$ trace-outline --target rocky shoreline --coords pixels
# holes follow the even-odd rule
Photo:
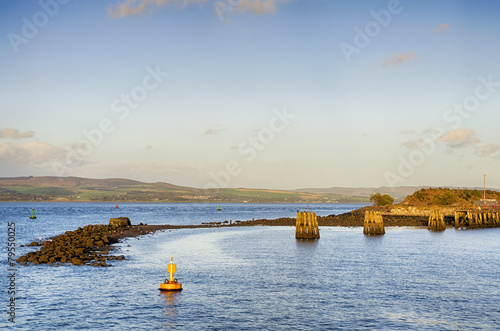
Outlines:
[[[117,256],[108,254],[110,250],[113,250],[112,244],[120,242],[121,239],[128,237],[133,237],[150,233],[163,229],[171,229],[177,227],[166,225],[141,225],[122,227],[117,227],[99,224],[97,225],[88,225],[73,231],[68,231],[63,234],[58,235],[42,242],[38,242],[34,241],[26,246],[40,246],[40,250],[31,252],[19,257],[16,261],[22,265],[35,264],[50,264],[59,265],[65,263],[71,263],[75,265],[90,265],[98,267],[103,267],[110,266],[109,261],[116,260],[124,260],[124,255]]]
[[[75,265],[89,265],[99,267],[105,267],[110,266],[109,261],[126,259],[123,255],[110,255],[109,252],[114,249],[112,245],[119,242],[123,239],[149,234],[160,230],[173,229],[252,226],[295,226],[296,218],[279,218],[277,219],[261,219],[245,221],[231,221],[204,223],[200,225],[185,225],[181,226],[169,225],[130,225],[124,226],[100,225],[88,225],[73,231],[68,231],[63,234],[50,238],[42,242],[33,242],[26,246],[40,246],[40,250],[28,253],[18,258],[17,262],[22,265],[37,264],[47,264],[58,265],[66,263],[71,263]],[[372,207],[365,207],[343,214],[318,217],[318,226],[363,227],[365,211],[375,209]],[[427,227],[429,216],[415,215],[398,215],[384,214],[384,226],[400,226]],[[447,215],[445,222],[447,226],[453,226],[454,219]],[[391,209],[378,208],[378,211],[388,213]]]

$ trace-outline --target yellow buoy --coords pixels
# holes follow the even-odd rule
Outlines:
[[[178,291],[182,290],[182,284],[177,282],[177,281],[176,277],[174,280],[173,275],[175,272],[176,274],[176,266],[173,262],[173,256],[171,256],[170,263],[167,267],[167,273],[169,273],[169,280],[165,279],[165,282],[160,284],[160,290],[165,291]]]

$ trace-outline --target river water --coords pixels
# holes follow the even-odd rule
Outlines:
[[[16,258],[35,248],[21,247],[36,239],[43,239],[89,224],[107,224],[110,217],[128,216],[134,224],[199,224],[203,222],[265,218],[294,217],[297,210],[305,210],[307,206],[296,204],[221,204],[222,210],[217,213],[215,204],[121,204],[117,210],[114,204],[98,203],[0,203],[2,259],[1,298],[3,310],[0,326],[22,330],[132,330],[309,330],[358,329],[469,330],[499,329],[500,322],[500,229],[462,230],[448,229],[441,233],[433,233],[424,229],[388,227],[383,237],[365,237],[360,228],[320,227],[320,240],[310,241],[295,240],[295,227],[247,227],[184,229],[159,232],[136,238],[130,238],[119,244],[113,254],[126,256],[125,261],[112,261],[113,266],[108,268],[66,265],[58,266],[42,265],[9,267],[7,261],[8,223],[15,223]],[[159,292],[159,285],[166,277],[166,267],[172,254],[177,265],[177,277],[183,285],[183,291],[175,293]],[[361,206],[342,204],[314,204],[309,207],[321,216],[349,211]],[[15,323],[9,322],[8,305],[11,297],[15,297]],[[8,294],[10,272],[15,274],[15,295]],[[31,207],[36,207],[38,220],[28,220]]]

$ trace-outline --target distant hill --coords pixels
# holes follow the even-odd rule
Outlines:
[[[147,183],[139,181],[119,178],[95,179],[76,177],[63,177],[43,176],[37,177],[30,176],[26,177],[0,177],[0,201],[56,201],[135,202],[240,202],[267,203],[369,203],[368,198],[336,194],[279,190],[248,189],[244,188],[202,189],[173,185],[168,183],[159,182],[155,183]]]
[[[468,203],[471,199],[480,200],[482,190],[447,188],[429,188],[412,186],[368,188],[348,188],[342,187],[320,188],[307,188],[295,190],[273,190],[240,188],[202,189],[175,185],[163,182],[149,183],[134,180],[119,178],[96,179],[77,177],[33,176],[25,177],[0,177],[0,201],[54,201],[135,202],[229,202],[240,203],[244,202],[255,203],[370,203],[369,198],[374,193],[388,194],[396,199],[395,204],[401,203],[416,205],[423,205],[432,204],[438,201],[456,201],[456,203]],[[491,190],[486,191],[492,196],[498,196],[498,190]],[[450,198],[449,190],[457,198]]]

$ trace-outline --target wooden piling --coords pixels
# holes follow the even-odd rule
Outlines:
[[[468,227],[468,212],[464,210],[456,210],[455,213],[455,229],[463,228]]]
[[[441,210],[437,209],[433,209],[430,213],[428,224],[428,230],[433,231],[444,231],[446,228],[444,221],[444,214]]]
[[[500,218],[499,220],[500,213],[497,211],[493,211],[485,210],[487,211],[469,210],[460,210],[455,212],[455,228],[483,228],[500,227]]]
[[[381,235],[385,234],[385,228],[384,228],[382,216],[380,212],[370,211],[365,211],[364,228],[363,233],[366,235]]]
[[[297,212],[296,229],[296,239],[319,239],[320,237],[316,213],[312,212]]]

